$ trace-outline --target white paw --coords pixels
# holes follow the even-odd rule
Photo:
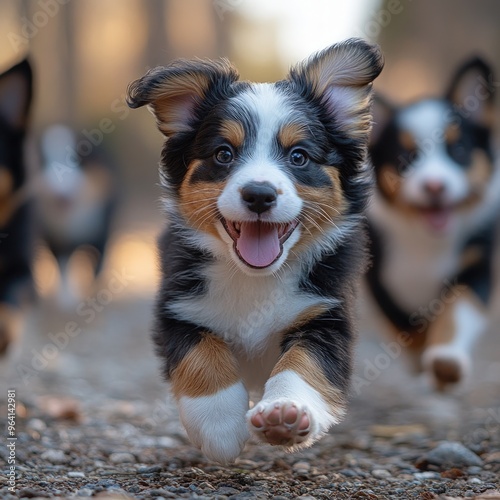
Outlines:
[[[251,432],[259,441],[275,445],[283,445],[293,450],[308,447],[324,435],[333,424],[338,423],[344,411],[342,406],[334,413],[331,406],[326,403],[321,394],[293,371],[287,370],[274,375],[267,381],[263,399],[252,409],[247,414],[248,425]]]
[[[310,409],[306,406],[294,401],[281,398],[274,401],[262,401],[254,408],[247,413],[248,422],[250,429],[259,441],[268,443],[272,445],[280,445],[288,447],[294,447],[308,441],[313,442],[323,434],[319,431],[318,427]]]
[[[245,419],[245,415],[248,409],[248,395],[242,383],[240,382],[213,395],[194,398],[186,397],[179,398],[178,405],[181,420],[191,441],[211,460],[224,464],[232,462],[237,458],[243,449],[249,435]]]
[[[429,348],[423,353],[422,362],[424,369],[433,376],[437,383],[438,387],[442,388],[447,385],[460,382],[469,372],[471,363],[470,356],[466,353],[451,345],[438,345]]]

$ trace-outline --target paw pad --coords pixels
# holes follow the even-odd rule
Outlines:
[[[298,407],[296,403],[290,402],[277,402],[271,404],[260,403],[252,412],[250,419],[250,423],[252,428],[259,436],[262,440],[267,442],[272,445],[292,446],[305,440],[308,436],[311,430],[311,421],[306,409]]]

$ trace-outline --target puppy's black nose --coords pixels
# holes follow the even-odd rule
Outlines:
[[[253,182],[244,186],[241,190],[241,195],[244,202],[250,211],[260,214],[270,209],[276,205],[277,196],[278,194],[276,189],[268,182]]]
[[[437,197],[444,194],[446,187],[444,183],[442,181],[438,180],[429,180],[425,182],[423,186],[426,193],[431,196],[436,197]]]

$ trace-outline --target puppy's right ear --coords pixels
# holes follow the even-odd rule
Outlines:
[[[132,109],[147,105],[156,117],[159,130],[168,137],[176,133],[191,130],[202,109],[204,104],[209,105],[213,100],[224,96],[229,86],[239,78],[237,71],[227,60],[215,61],[204,60],[192,61],[179,60],[167,67],[158,67],[151,70],[141,78],[131,83],[127,91],[127,103]]]
[[[0,75],[0,117],[4,120],[13,128],[20,130],[25,129],[27,125],[29,111],[32,98],[33,77],[31,67],[29,61],[25,59],[5,72]]]

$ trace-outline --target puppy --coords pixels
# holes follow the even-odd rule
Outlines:
[[[365,238],[362,219],[371,183],[366,159],[370,126],[371,83],[383,67],[379,49],[360,40],[349,40],[320,52],[291,70],[287,78],[274,84],[241,82],[235,69],[226,61],[177,61],[170,66],[155,68],[128,87],[128,104],[133,108],[149,105],[166,140],[160,166],[169,224],[159,244],[162,267],[162,279],[157,302],[154,339],[189,438],[212,460],[225,463],[238,457],[251,433],[259,441],[293,450],[310,446],[344,416],[350,371],[353,336],[354,288],[364,267]],[[263,391],[262,399],[249,410],[249,391]]]
[[[370,147],[378,188],[369,215],[372,245],[373,265],[368,274],[368,281],[372,294],[381,310],[396,329],[406,334],[410,350],[416,356],[419,366],[432,375],[438,389],[459,382],[470,369],[472,347],[488,324],[486,309],[492,286],[492,248],[494,233],[494,217],[498,212],[500,185],[500,171],[495,166],[491,137],[492,133],[495,85],[491,69],[484,61],[476,58],[467,62],[457,70],[443,98],[423,99],[398,109],[377,97],[374,114],[379,123],[374,129],[374,140]]]
[[[71,279],[71,258],[78,249],[88,260],[92,271],[92,278],[96,278],[101,271],[110,234],[112,219],[116,204],[115,180],[110,162],[94,151],[83,159],[77,153],[78,147],[77,136],[68,126],[57,124],[47,128],[41,138],[42,169],[40,175],[37,212],[41,238],[57,260],[60,271],[61,283],[59,296],[61,305],[74,306],[81,298]]]
[[[25,60],[0,74],[0,356],[5,355],[19,333],[21,320],[20,309],[24,302],[30,299],[32,294],[31,268],[33,247],[31,210],[28,202],[27,175],[24,159],[24,148],[29,112],[32,96],[32,73],[29,61]]]

